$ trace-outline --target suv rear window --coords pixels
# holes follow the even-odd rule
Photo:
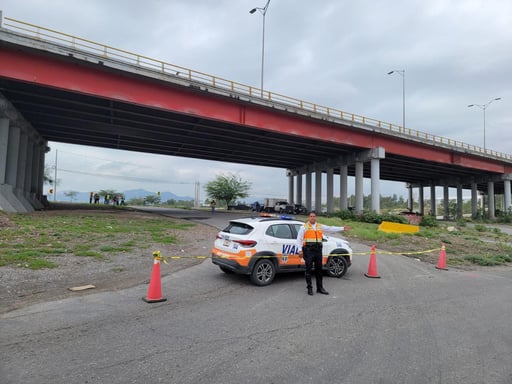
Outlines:
[[[254,228],[248,224],[236,222],[230,222],[230,223],[226,228],[222,230],[222,232],[241,235],[245,235],[251,232]]]
[[[292,239],[294,238],[292,234],[290,226],[287,224],[279,224],[275,225],[270,225],[266,232],[266,235],[278,238],[285,239]]]

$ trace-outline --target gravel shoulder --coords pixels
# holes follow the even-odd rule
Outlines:
[[[177,243],[157,246],[148,243],[146,249],[138,249],[128,252],[106,254],[104,260],[85,257],[78,257],[73,255],[48,257],[59,263],[59,268],[33,270],[26,268],[4,266],[0,268],[0,313],[11,311],[27,305],[63,298],[84,295],[100,291],[114,291],[142,284],[148,284],[151,275],[153,262],[152,252],[159,249],[162,255],[169,256],[180,256],[184,258],[174,258],[161,266],[161,275],[165,276],[182,269],[201,263],[204,259],[189,256],[209,256],[213,242],[218,230],[211,226],[197,223],[193,228],[177,231]],[[117,213],[127,220],[135,216],[151,214],[134,211],[124,211]],[[94,289],[72,292],[69,288],[94,284]],[[59,214],[63,211],[48,211],[44,214]],[[175,222],[181,219],[168,218]],[[4,222],[0,225],[8,225],[3,217]]]

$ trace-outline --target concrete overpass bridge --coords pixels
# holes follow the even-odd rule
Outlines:
[[[308,102],[203,73],[5,17],[0,26],[0,206],[5,211],[28,211],[40,208],[43,195],[44,156],[51,141],[168,155],[282,168],[289,179],[289,202],[303,202],[308,208],[321,209],[322,175],[327,174],[327,210],[347,209],[348,176],[355,176],[356,212],[363,211],[363,178],[371,179],[371,209],[380,212],[380,180],[401,181],[409,187],[409,203],[412,208],[413,189],[418,189],[420,212],[424,210],[423,190],[430,187],[431,206],[435,207],[436,187],[443,186],[443,202],[448,208],[448,188],[457,188],[458,213],[462,214],[462,190],[471,189],[473,213],[477,213],[477,192],[488,194],[489,216],[494,217],[495,196],[500,194],[506,208],[511,206],[512,156]],[[340,206],[333,205],[333,186],[336,179],[340,186]]]

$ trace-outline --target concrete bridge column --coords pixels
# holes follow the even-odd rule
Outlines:
[[[29,201],[28,185],[26,185],[26,176],[28,169],[31,165],[27,160],[28,158],[29,140],[26,130],[22,128],[20,131],[20,136],[18,158],[18,167],[17,171],[16,184],[14,190],[15,195],[25,208],[27,212],[34,210],[32,206]]]
[[[312,211],[312,178],[311,171],[308,170],[305,175],[305,179],[306,185],[305,194],[306,200],[305,205],[308,211]]]
[[[0,123],[0,209],[8,212],[27,212],[27,210],[15,194],[15,190],[17,183],[19,155],[21,132],[20,128],[12,126],[10,120],[6,118],[1,118]]]
[[[326,188],[327,210],[328,213],[333,213],[334,211],[334,207],[333,196],[334,192],[333,187],[333,177],[334,171],[332,167],[327,168]]]
[[[346,164],[342,164],[341,166],[340,164],[340,209],[341,211],[349,209],[348,208],[348,184],[347,186],[348,180],[348,167]]]
[[[478,195],[477,184],[476,182],[472,182],[471,185],[471,201],[472,213],[472,217],[475,218],[478,214]]]
[[[414,208],[413,202],[413,189],[412,185],[409,184],[408,187],[408,209],[411,213],[413,210],[413,206]]]
[[[322,170],[323,169],[319,168],[316,170],[315,181],[315,210],[318,214],[321,213],[322,205],[322,199],[321,201],[322,195]]]
[[[5,118],[0,118],[0,185],[6,184],[7,160],[8,149],[9,133],[9,119]]]
[[[504,208],[506,213],[511,213],[511,182],[509,179],[505,179],[507,180],[504,180]]]
[[[430,186],[430,204],[431,208],[430,211],[430,215],[436,217],[437,212],[436,201],[436,187],[434,183],[433,182]]]
[[[291,170],[287,170],[288,184],[288,201],[290,204],[294,204],[294,174]]]
[[[494,186],[494,182],[489,180],[488,185],[488,209],[489,219],[495,219],[495,203]]]
[[[34,141],[32,137],[29,137],[29,140],[27,144],[27,164],[25,174],[25,196],[28,201],[32,207],[37,209],[44,208],[37,198],[37,175],[39,172],[39,163],[38,159],[40,149],[37,145],[38,143]]]
[[[12,185],[8,184],[7,176],[8,174],[8,164],[11,168],[14,165],[8,160],[9,156],[10,121],[6,118],[0,118],[0,209],[9,212],[14,212],[17,210],[14,206],[15,202],[12,193]]]
[[[443,187],[443,205],[444,211],[443,218],[446,220],[450,219],[449,218],[449,188],[447,184],[446,183]]]
[[[46,142],[20,114],[8,100],[0,92],[0,209],[9,212],[24,212],[33,211],[35,207],[43,207],[38,199],[42,198],[44,179],[44,157],[47,147]]]
[[[31,187],[30,191],[31,195],[31,202],[36,209],[40,209],[45,208],[41,200],[43,196],[44,174],[44,158],[47,148],[46,143],[39,142],[35,141],[34,144],[34,152],[32,158],[32,172],[31,179],[30,183]]]
[[[380,214],[380,160],[377,158],[373,158],[371,161],[371,202],[372,206],[371,209],[378,214]]]
[[[303,204],[302,197],[302,175],[299,171],[297,174],[296,193],[296,203],[301,204]]]
[[[355,198],[356,202],[355,207],[355,211],[358,215],[363,212],[363,205],[364,201],[363,196],[364,191],[363,190],[363,177],[364,165],[362,161],[356,161],[355,166]]]
[[[18,156],[18,165],[16,181],[16,186],[17,192],[21,194],[25,189],[25,179],[27,168],[28,160],[27,162],[28,146],[28,138],[26,133],[22,129],[21,131]]]
[[[43,191],[45,176],[44,177],[45,169],[45,159],[46,153],[50,152],[50,148],[48,148],[45,142],[44,147],[40,152],[39,155],[39,171],[37,189],[38,187],[38,192],[39,196],[43,196],[44,194],[44,189]]]
[[[421,215],[424,215],[424,190],[423,185],[420,185],[419,188],[419,195],[418,200],[419,206],[419,210],[418,210]]]
[[[463,217],[463,197],[462,184],[459,182],[457,182],[457,209],[456,218],[458,219],[462,219]]]
[[[34,167],[34,160],[35,144],[33,140],[29,140],[27,143],[26,160],[27,166],[26,166],[24,183],[27,196],[26,196],[30,202],[33,196],[32,195],[35,190],[32,184],[33,174],[36,170]]]

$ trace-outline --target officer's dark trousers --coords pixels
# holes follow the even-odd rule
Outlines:
[[[312,288],[312,279],[311,279],[313,268],[313,263],[315,270],[316,286],[318,290],[323,288],[323,283],[322,260],[322,247],[316,248],[318,247],[305,246],[303,249],[303,253],[306,267],[305,278],[306,278],[307,288]]]

